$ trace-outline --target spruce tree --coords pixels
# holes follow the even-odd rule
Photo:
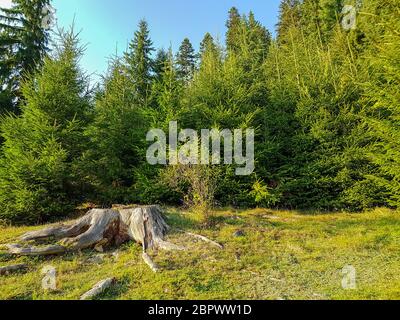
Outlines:
[[[279,20],[277,26],[277,38],[280,43],[284,42],[288,37],[288,32],[290,28],[295,27],[300,27],[301,18],[300,5],[300,0],[282,0],[280,5],[279,14]]]
[[[40,72],[33,73],[23,84],[22,91],[24,103],[21,107],[22,113],[19,117],[9,116],[3,119],[1,126],[1,134],[4,141],[0,163],[0,203],[3,209],[0,214],[0,218],[16,223],[22,222],[37,223],[46,221],[72,212],[76,203],[82,200],[82,181],[79,172],[79,164],[86,146],[83,131],[88,122],[90,113],[90,97],[87,92],[87,80],[78,68],[79,57],[82,52],[78,45],[77,37],[72,32],[63,34],[61,43],[57,48],[54,57],[45,58],[43,67]]]
[[[321,8],[322,6],[321,14],[322,24],[321,29],[322,27],[322,33],[325,37],[327,39],[331,38],[334,34],[335,26],[341,21],[339,21],[345,0],[321,0]],[[353,4],[356,5],[356,3]]]
[[[211,35],[211,34],[207,32],[204,37],[200,44],[200,48],[199,53],[200,58],[202,57],[205,52],[213,52],[217,51],[217,47],[215,43],[214,39]]]
[[[134,38],[129,45],[129,50],[125,54],[125,58],[127,65],[127,70],[130,76],[133,85],[133,89],[136,95],[138,102],[146,106],[150,91],[151,81],[152,79],[153,63],[151,55],[154,50],[152,42],[149,35],[149,30],[147,22],[144,20],[140,20],[138,29],[135,33]]]
[[[233,51],[233,52],[237,51],[240,45],[240,40],[241,42],[240,36],[242,24],[242,20],[238,10],[236,7],[232,7],[229,12],[229,18],[226,24],[227,29],[226,38],[226,46],[228,51]]]
[[[165,62],[162,75],[160,80],[155,82],[152,89],[152,92],[156,101],[156,108],[153,110],[151,126],[155,128],[161,128],[167,131],[170,121],[178,121],[180,117],[180,107],[183,89],[183,84],[180,80],[179,69],[177,69],[172,50],[171,48],[168,53],[167,59]]]
[[[260,22],[256,20],[253,12],[250,12],[247,20],[246,41],[247,47],[245,50],[249,50],[254,59],[259,63],[263,63],[267,56],[272,37],[270,33]],[[242,49],[246,46],[242,44]]]
[[[48,50],[49,32],[43,24],[45,7],[50,5],[50,0],[13,0],[13,5],[11,9],[0,8],[0,83],[2,83],[2,87],[0,87],[0,99],[4,101],[2,105],[2,109],[16,111],[16,104],[18,103],[20,83],[23,77],[29,73],[37,70],[40,66]]]
[[[357,28],[353,33],[362,34],[370,41],[364,43],[363,50],[360,54],[360,73],[362,77],[362,86],[365,91],[360,103],[363,107],[363,123],[364,139],[358,139],[363,151],[378,169],[374,175],[370,174],[366,177],[367,183],[360,185],[357,191],[369,188],[374,200],[373,205],[385,205],[400,208],[400,97],[399,93],[400,81],[400,66],[399,62],[400,42],[400,34],[394,30],[400,30],[400,13],[398,9],[398,1],[394,0],[385,1],[385,6],[381,6],[379,2],[372,2],[364,3],[363,11],[371,14],[364,16],[358,15]],[[384,202],[375,200],[382,194],[385,190]],[[354,199],[357,192],[353,192]],[[376,194],[378,189],[380,194]],[[371,188],[372,183],[375,187]]]
[[[342,9],[344,4],[344,0],[304,0],[301,6],[301,25],[304,33],[308,35],[318,35],[322,43],[328,44],[330,39],[333,35],[335,26],[338,24]]]
[[[270,101],[267,107],[267,114],[272,115],[271,122],[267,116],[267,133],[278,142],[277,147],[267,159],[274,159],[279,155],[276,167],[271,168],[270,172],[274,174],[278,193],[282,194],[281,201],[285,206],[324,209],[347,209],[358,210],[387,204],[391,183],[384,183],[386,179],[380,170],[378,163],[373,163],[370,148],[377,145],[374,141],[377,137],[371,128],[367,129],[363,115],[367,104],[363,97],[372,93],[371,87],[365,92],[363,74],[367,69],[352,45],[352,33],[337,26],[328,33],[322,33],[324,20],[319,18],[322,11],[318,11],[319,29],[313,19],[309,25],[292,26],[287,30],[289,37],[273,46],[266,65]],[[318,8],[321,2],[303,2],[308,6],[312,4]],[[312,8],[307,6],[304,12]]]
[[[185,38],[182,43],[177,54],[177,58],[176,61],[178,69],[178,74],[181,79],[185,82],[189,82],[192,78],[196,67],[196,56],[195,51],[189,39]]]
[[[159,78],[155,80],[152,87],[151,106],[147,111],[146,116],[146,120],[148,120],[148,128],[155,128],[160,129],[167,133],[169,129],[169,125],[171,121],[181,122],[182,106],[182,101],[184,89],[184,82],[179,77],[172,49],[170,48],[167,54],[162,73]],[[173,200],[175,204],[180,199],[178,194],[162,181],[161,176],[165,169],[165,166],[152,166],[145,161],[133,169],[133,185],[130,191],[133,197],[133,201],[148,204],[153,204],[158,202],[169,203]],[[146,158],[144,153],[141,157]],[[143,138],[146,134],[144,131]]]
[[[168,52],[163,49],[159,49],[157,52],[156,57],[154,60],[153,66],[153,70],[155,77],[156,80],[160,80],[161,79],[164,72],[164,68],[166,63],[168,60]]]
[[[244,57],[245,56],[249,63],[252,59],[251,65],[255,63],[259,65],[263,63],[267,55],[271,40],[271,36],[268,30],[258,21],[256,19],[253,12],[250,12],[248,16],[240,17],[239,13],[236,8],[232,8],[229,13],[229,18],[226,24],[228,28],[227,35],[227,47],[228,55],[233,54]]]
[[[85,155],[86,170],[95,192],[90,198],[105,205],[116,203],[129,202],[134,195],[127,192],[133,183],[133,169],[145,159],[145,147],[144,142],[148,128],[144,115],[146,110],[137,98],[137,93],[132,90],[131,76],[125,72],[125,63],[118,58],[111,61],[109,74],[105,77],[102,89],[95,102],[94,119],[86,131],[86,135],[90,138],[90,146],[88,151]]]

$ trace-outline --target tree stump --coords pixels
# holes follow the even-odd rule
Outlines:
[[[92,209],[84,216],[71,225],[61,225],[27,233],[22,236],[21,240],[25,242],[53,239],[59,242],[60,244],[41,247],[28,247],[20,245],[11,244],[7,246],[9,253],[22,256],[39,256],[60,254],[69,251],[76,251],[88,248],[97,248],[109,245],[120,245],[128,241],[135,241],[143,246],[144,254],[149,249],[180,250],[185,249],[164,240],[169,228],[163,217],[161,208],[158,206],[146,206],[145,207],[114,209]],[[149,256],[146,255],[145,263],[151,264]]]
[[[99,251],[102,251],[104,246],[114,245],[118,246],[129,241],[135,241],[143,246],[143,253],[142,257],[145,263],[155,272],[159,270],[157,266],[146,252],[150,249],[177,250],[184,250],[186,249],[164,240],[169,228],[163,217],[162,209],[158,206],[145,206],[143,207],[126,208],[120,207],[109,209],[93,209],[80,219],[69,225],[62,225],[51,227],[41,230],[26,233],[20,238],[22,242],[48,240],[53,239],[58,242],[58,244],[38,247],[34,246],[25,246],[17,244],[10,244],[6,246],[11,254],[22,256],[40,256],[61,254],[70,251],[77,251],[89,248],[94,248]],[[189,235],[210,243],[215,245],[222,249],[222,246],[202,236],[186,233]]]

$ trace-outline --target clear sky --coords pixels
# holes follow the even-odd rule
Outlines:
[[[75,29],[81,32],[80,37],[83,44],[87,44],[87,49],[81,65],[90,73],[103,73],[107,67],[107,58],[116,53],[121,54],[126,48],[129,41],[132,37],[140,19],[144,18],[149,22],[151,37],[156,48],[163,47],[167,49],[171,44],[173,49],[177,50],[181,41],[187,36],[193,44],[197,48],[205,33],[210,32],[214,37],[224,41],[225,25],[229,9],[233,6],[237,7],[242,14],[247,13],[251,10],[255,13],[256,18],[264,24],[274,34],[280,0],[53,0],[53,5],[57,11],[56,14],[59,26],[68,27],[75,20]],[[0,7],[8,4],[11,0],[0,0]]]

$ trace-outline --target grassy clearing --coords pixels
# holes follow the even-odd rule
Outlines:
[[[99,253],[91,251],[50,258],[13,258],[4,253],[0,255],[0,266],[26,262],[29,266],[28,272],[0,277],[0,299],[76,299],[100,280],[113,276],[117,278],[117,284],[98,299],[320,299],[400,299],[400,214],[383,208],[361,214],[302,214],[298,212],[278,211],[259,209],[248,211],[222,210],[216,212],[216,225],[213,229],[201,230],[198,216],[170,208],[167,212],[168,221],[171,226],[202,234],[223,244],[225,249],[221,250],[177,232],[170,235],[171,242],[185,245],[190,249],[184,252],[158,252],[154,257],[155,262],[164,270],[156,275],[141,261],[141,246],[131,243],[104,253],[103,262],[91,261]],[[57,273],[58,292],[47,293],[41,289],[42,276],[41,269],[47,265],[55,266]],[[344,290],[341,285],[342,279],[341,269],[347,265],[353,265],[357,272],[357,290]],[[9,243],[24,232],[38,228],[20,227],[16,228],[2,227],[0,231],[0,244]],[[232,236],[238,230],[244,231],[245,237]],[[117,257],[110,254],[117,250]]]

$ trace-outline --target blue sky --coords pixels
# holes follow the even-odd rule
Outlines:
[[[171,45],[174,50],[178,49],[180,42],[187,36],[196,48],[207,31],[223,42],[225,33],[225,24],[229,9],[234,5],[243,13],[248,13],[251,9],[255,14],[257,19],[261,21],[271,32],[275,31],[280,0],[53,0],[53,5],[57,11],[57,18],[59,26],[68,27],[75,20],[75,29],[81,32],[80,37],[83,44],[87,44],[87,50],[81,62],[83,68],[90,73],[103,73],[107,67],[107,58],[116,53],[121,54],[126,48],[129,41],[132,37],[140,19],[144,18],[148,21],[154,46],[167,48]],[[10,2],[10,0],[0,0],[2,6]]]

